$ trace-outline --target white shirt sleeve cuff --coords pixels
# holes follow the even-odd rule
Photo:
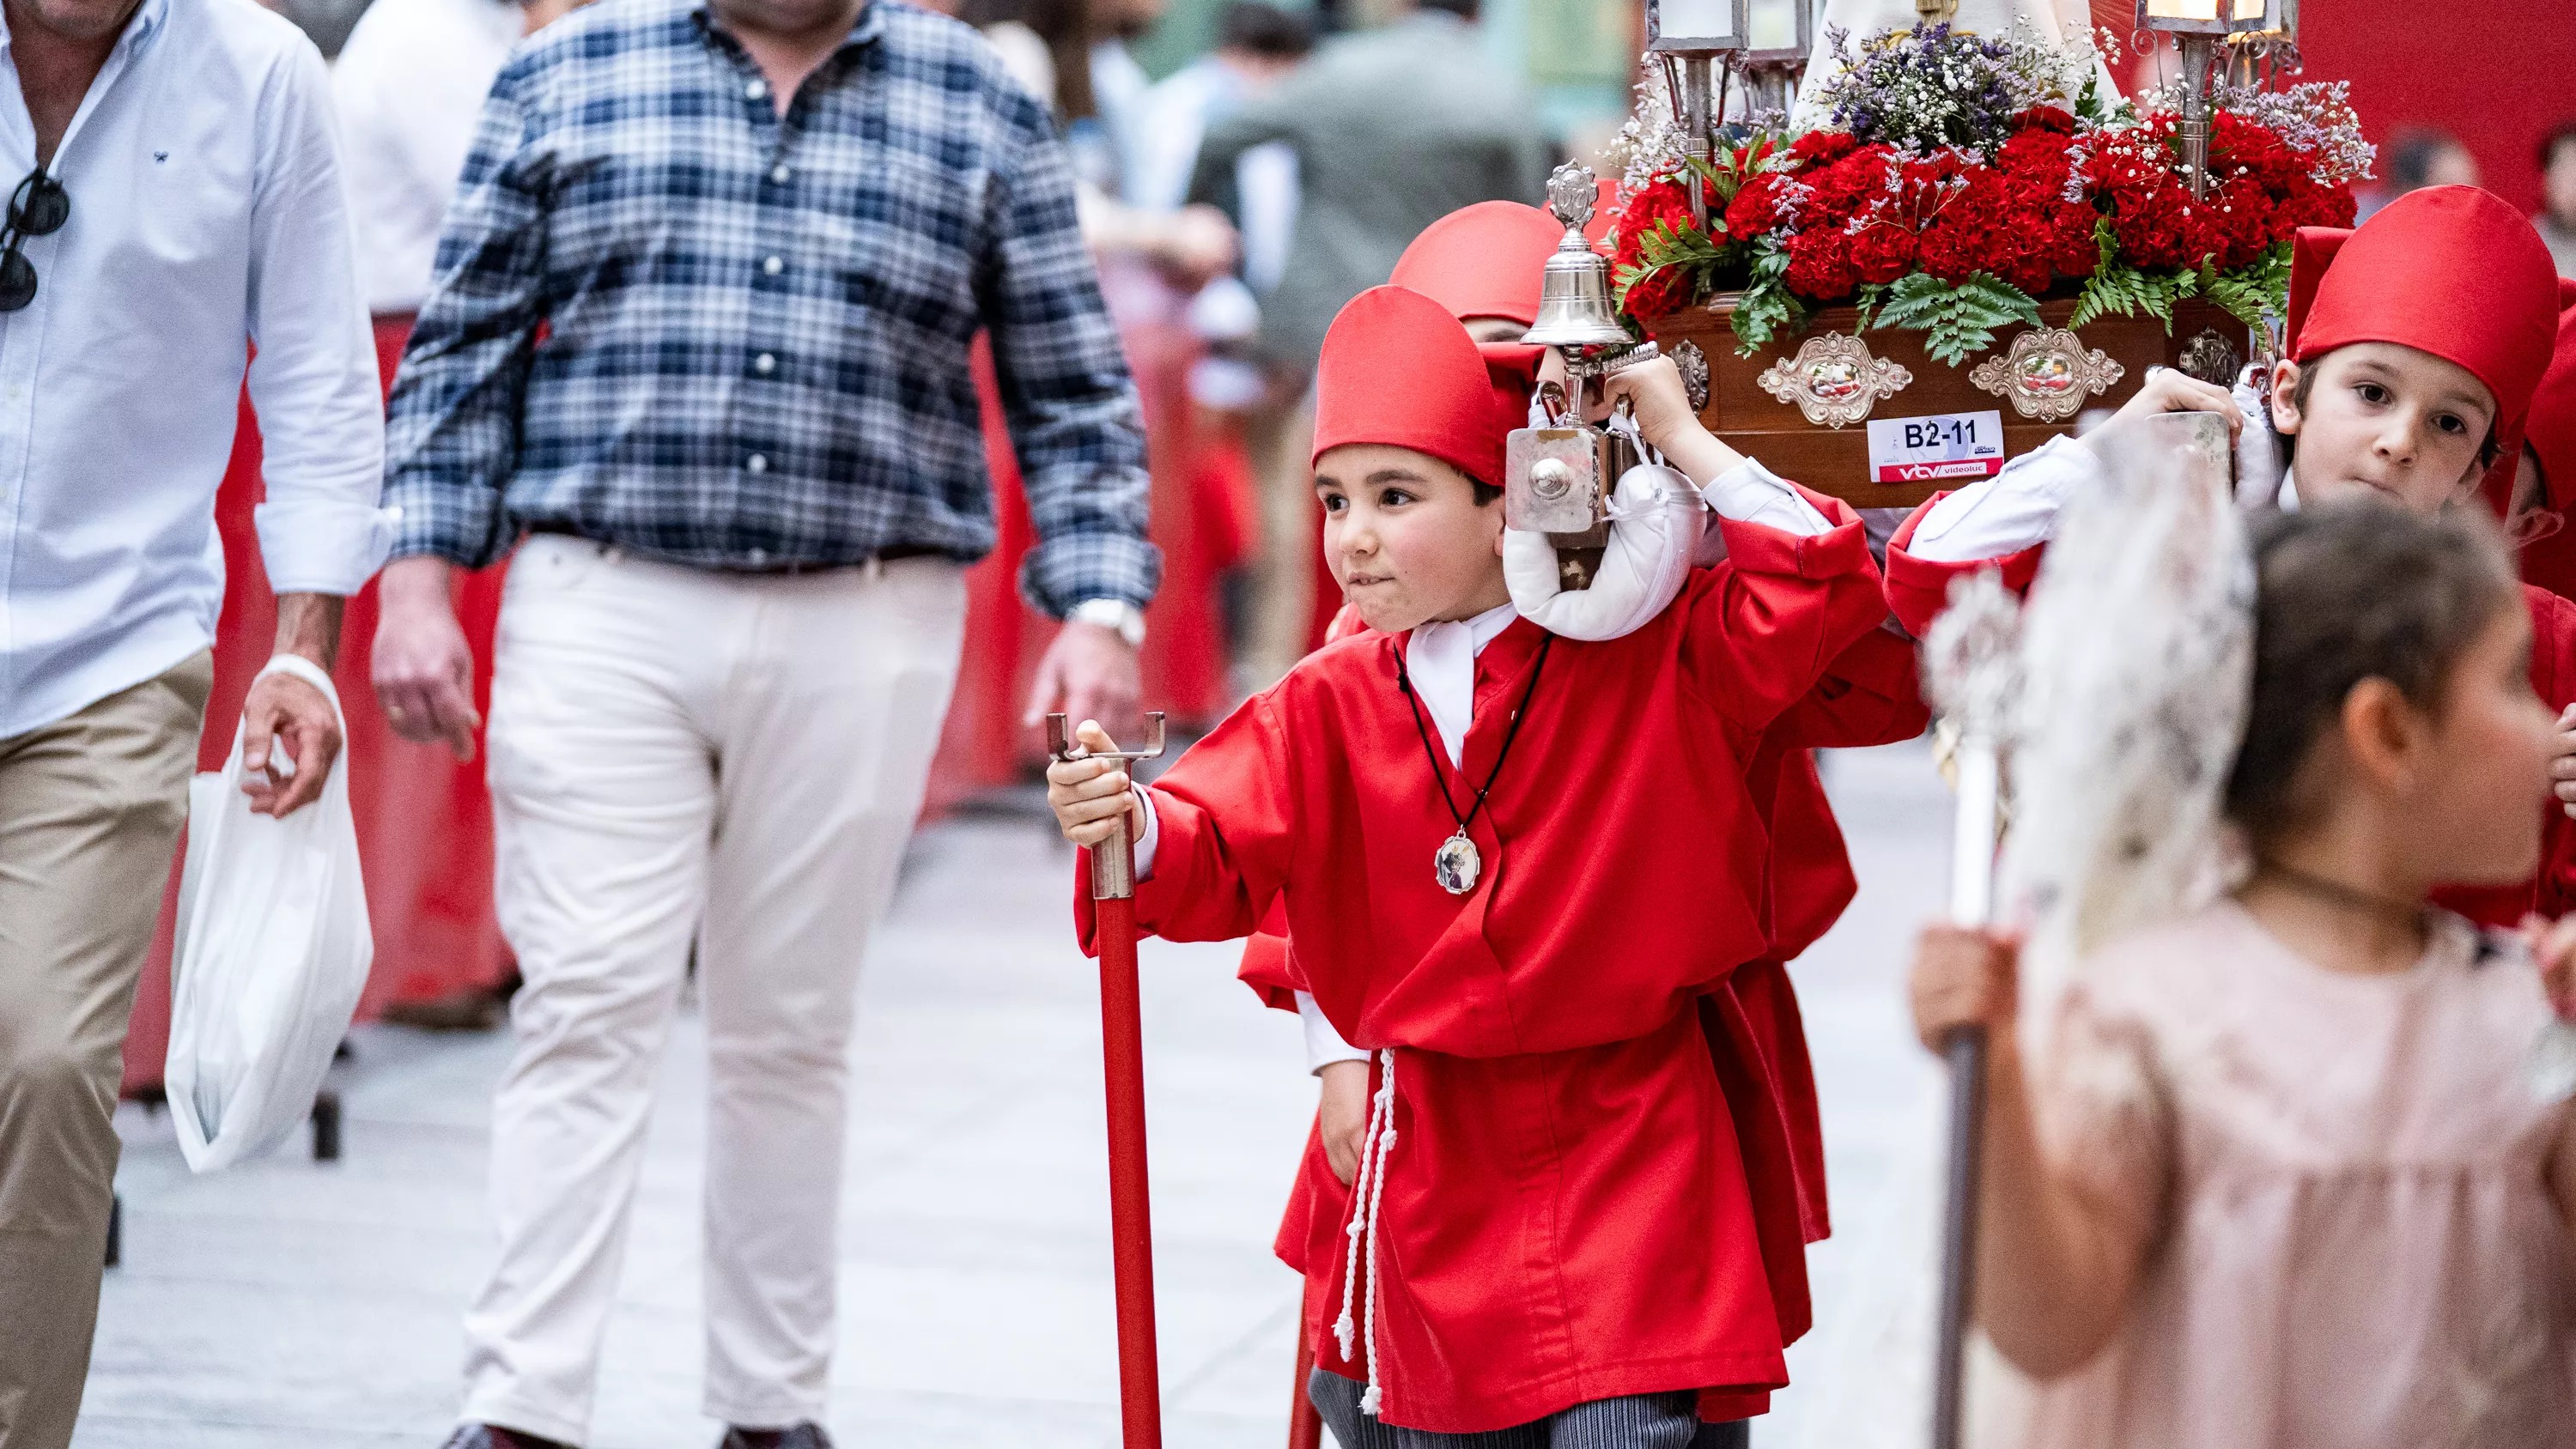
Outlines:
[[[2100,476],[2101,462],[2091,450],[2072,437],[2061,435],[2007,464],[1997,475],[1953,492],[1930,509],[1906,550],[1920,560],[1939,563],[1968,563],[2009,556],[2044,542],[2053,534],[2058,513],[2072,492]]]
[[[1150,879],[1159,839],[1159,818],[1150,794],[1140,786],[1130,786],[1141,803],[1145,823],[1142,833],[1135,843],[1132,854],[1133,876],[1138,881]]]
[[[1298,991],[1295,996],[1303,1032],[1310,1073],[1319,1072],[1326,1066],[1345,1061],[1367,1061],[1370,1054],[1349,1045],[1341,1037],[1321,1011],[1310,992]]]
[[[1831,531],[1832,523],[1791,485],[1749,457],[1708,484],[1701,492],[1705,502],[1723,518],[1766,526],[1791,535],[1810,536]]]
[[[253,512],[263,560],[273,593],[309,593],[344,596],[356,594],[387,560],[401,509],[318,498],[296,497],[260,503]]]

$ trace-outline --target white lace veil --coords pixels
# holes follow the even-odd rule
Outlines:
[[[2101,488],[2084,490],[2066,509],[2023,613],[2021,637],[2023,694],[2012,734],[2013,819],[2003,859],[2003,898],[2026,914],[2022,1021],[2041,1027],[2080,962],[2111,939],[2187,912],[2211,899],[2225,885],[2230,851],[2221,813],[2226,782],[2242,738],[2252,684],[2254,572],[2244,521],[2232,498],[2225,424],[2209,413],[2178,413],[2137,420],[2090,441],[2109,460]]]

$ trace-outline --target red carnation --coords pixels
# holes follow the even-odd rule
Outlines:
[[[1958,178],[1949,184],[1936,183],[1938,200],[1932,203],[1934,220],[1920,232],[1919,257],[1922,270],[1954,285],[1983,270],[2001,273],[2011,267],[2014,244],[2010,231],[2003,229],[2008,201],[2003,183],[1990,167],[1941,166],[1938,173]]]
[[[1946,219],[1926,229],[1918,239],[1918,257],[1921,270],[1941,280],[1955,284],[1980,271],[1991,270],[1994,258],[1986,229],[1979,227],[1952,223]]]
[[[1850,236],[1847,250],[1851,269],[1858,283],[1891,284],[1914,268],[1918,252],[1917,237],[1902,226],[1888,220],[1865,224]]]
[[[2099,248],[2096,233],[2097,213],[2089,203],[2059,201],[2047,209],[2045,222],[2041,230],[2051,267],[2056,274],[2078,279],[2092,276],[2099,267]]]
[[[1856,150],[1806,177],[1809,191],[1797,218],[1802,231],[1838,230],[1862,207],[1885,194],[1890,148],[1874,146]]]
[[[1828,165],[1852,153],[1858,145],[1856,138],[1846,131],[1813,130],[1796,137],[1790,147],[1792,170],[1802,172]]]
[[[1677,234],[1694,231],[1687,191],[1680,181],[1664,177],[1631,195],[1624,203],[1615,237],[1614,260],[1628,269],[1646,266],[1645,239],[1664,227]],[[1723,246],[1725,230],[1712,221],[1711,240]]]
[[[1760,173],[1748,179],[1725,209],[1724,226],[1729,235],[1741,238],[1754,236],[1780,225],[1781,193],[1786,181],[1779,173]]]
[[[1815,301],[1828,301],[1847,295],[1855,286],[1847,237],[1837,228],[1803,231],[1789,239],[1787,246],[1790,260],[1785,279],[1789,290]]]
[[[2097,152],[2091,167],[2098,195],[2107,200],[2120,258],[2140,268],[2161,269],[2197,263],[2198,257],[2188,255],[2192,240],[2187,234],[2194,225],[2189,194],[2160,135],[2151,125],[2126,132]]]
[[[2062,190],[2069,171],[2068,152],[2073,143],[2073,136],[2052,131],[2036,130],[2023,132],[2008,139],[1997,152],[1996,164],[2010,180],[2029,187],[2054,192]]]
[[[2348,186],[2324,186],[2303,174],[2276,207],[2270,219],[2269,236],[2275,242],[2290,239],[2298,228],[2307,226],[2345,228],[2354,226],[2358,206]]]
[[[2267,220],[2272,210],[2271,200],[2251,177],[2236,177],[2215,188],[2204,203],[2194,205],[2191,250],[2195,258],[2209,257],[2220,270],[2234,269],[2255,260],[2270,243]]]
[[[1629,315],[1643,321],[1650,321],[1680,310],[1690,299],[1690,280],[1684,267],[1666,266],[1639,277],[1629,286],[1624,298],[1624,308]]]
[[[2076,118],[2070,111],[2058,107],[2042,105],[2021,112],[2012,119],[2015,131],[2022,134],[2039,133],[2051,133],[2072,136],[2075,130]]]

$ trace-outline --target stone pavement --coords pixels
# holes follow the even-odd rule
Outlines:
[[[872,948],[862,998],[840,1262],[841,1334],[830,1428],[849,1449],[1113,1449],[1118,1439],[1094,980],[1069,939],[1069,853],[1033,820],[968,819],[921,833],[892,919]],[[340,1079],[346,1106],[344,1159],[316,1165],[297,1147],[206,1179],[188,1175],[165,1119],[124,1108],[125,1265],[109,1272],[79,1449],[430,1449],[458,1406],[459,1314],[490,1253],[482,1200],[489,1098],[508,1040],[365,1028]],[[1836,1237],[1812,1250],[1818,1325],[1790,1354],[1794,1383],[1754,1435],[1760,1445],[1872,1449],[1920,1441],[1940,1104],[1938,1069],[1911,1043],[1897,990],[1905,941],[1943,897],[1947,804],[1920,746],[1835,755],[1827,767],[1864,887],[1846,922],[1795,967],[1823,1094]],[[1236,947],[1147,944],[1143,963],[1167,1439],[1174,1449],[1273,1449],[1283,1441],[1298,1283],[1267,1249],[1314,1104],[1293,1018],[1259,1009],[1231,976]],[[697,1412],[701,1351],[696,1246],[705,1053],[693,1018],[673,1037],[599,1393],[592,1449],[708,1449],[718,1429]]]

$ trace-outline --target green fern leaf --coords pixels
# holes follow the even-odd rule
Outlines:
[[[2079,295],[2077,306],[2068,323],[2069,329],[2080,329],[2103,316],[2115,312],[2133,316],[2134,306],[2128,299],[2122,274],[2105,266],[2085,280]]]
[[[1952,287],[1929,274],[1915,273],[1902,278],[1892,286],[1874,324],[1875,328],[1901,327],[1918,330],[1928,329],[1938,321],[1950,299]]]
[[[1873,317],[1885,298],[1888,290],[1887,285],[1871,283],[1859,288],[1856,303],[1857,316],[1854,332],[1869,330]]]
[[[1737,355],[1749,358],[1774,339],[1781,329],[1795,326],[1803,320],[1806,311],[1784,284],[1790,257],[1767,235],[1755,242],[1751,279],[1729,322],[1738,339]]]

